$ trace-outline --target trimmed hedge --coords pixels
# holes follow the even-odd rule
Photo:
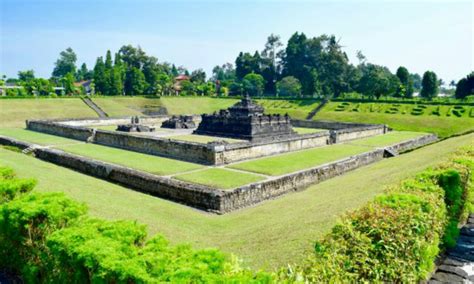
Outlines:
[[[108,221],[90,218],[86,215],[87,209],[85,205],[71,200],[61,193],[30,193],[36,183],[32,180],[17,179],[11,169],[0,167],[0,256],[0,267],[22,276],[23,280],[28,283],[150,283],[167,282],[190,283],[226,282],[233,283],[267,283],[272,281],[272,274],[257,272],[239,268],[237,261],[214,249],[194,250],[188,245],[170,246],[162,236],[156,236],[145,242],[147,236],[145,226],[129,221]]]
[[[303,264],[288,271],[281,272],[288,281],[327,282],[416,282],[426,279],[434,267],[434,261],[440,250],[454,245],[459,232],[457,225],[473,208],[473,194],[472,177],[471,173],[474,169],[474,145],[457,153],[451,161],[433,169],[427,170],[413,178],[402,182],[399,186],[393,187],[359,210],[345,215],[326,237],[315,244],[314,253]]]

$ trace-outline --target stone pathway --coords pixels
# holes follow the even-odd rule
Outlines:
[[[458,238],[456,247],[447,251],[446,257],[436,271],[428,283],[474,283],[474,214],[471,214],[466,224],[462,227],[459,238]]]
[[[307,115],[306,119],[309,120],[311,120],[323,107],[330,101],[327,99],[323,99],[323,101],[314,109]]]
[[[100,118],[104,118],[108,117],[108,114],[104,111],[96,104],[89,98],[82,98],[83,102],[86,104],[97,113]]]

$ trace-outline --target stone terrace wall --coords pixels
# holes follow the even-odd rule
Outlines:
[[[296,127],[317,128],[335,130],[345,129],[352,128],[357,128],[370,126],[374,126],[375,124],[352,123],[346,122],[328,121],[322,120],[292,120],[292,125]]]
[[[60,150],[40,148],[35,150],[35,156],[40,159],[78,171],[96,177],[114,182],[145,193],[183,203],[198,208],[220,213],[220,199],[221,191],[211,189],[211,188],[162,177],[117,165],[99,161],[67,153]]]
[[[223,203],[220,212],[228,212],[264,201],[290,192],[299,190],[311,184],[315,184],[365,165],[379,161],[383,159],[384,149],[378,149],[373,151],[361,154],[338,161],[287,175],[272,180],[259,182],[230,191],[224,192]]]
[[[117,165],[99,161],[64,152],[60,150],[42,148],[37,145],[29,144],[6,137],[0,136],[0,144],[17,146],[21,148],[33,147],[35,156],[40,159],[73,169],[89,175],[115,182],[148,194],[176,201],[195,207],[222,214],[276,197],[292,191],[299,190],[311,184],[317,183],[368,164],[376,162],[384,158],[385,149],[381,148],[313,168],[278,177],[274,179],[259,182],[227,191],[217,190],[208,187],[157,176]],[[413,149],[432,142],[436,140],[436,136],[430,134],[387,147],[397,151]]]
[[[206,144],[202,144],[193,142],[175,140],[163,138],[151,137],[147,137],[112,131],[101,130],[97,130],[94,139],[94,143],[149,154],[168,157],[187,161],[210,165],[215,164],[215,153],[214,149]]]
[[[87,141],[88,138],[92,136],[93,132],[92,129],[76,126],[65,125],[55,121],[46,121],[36,120],[34,121],[26,121],[27,129],[40,132],[69,138],[83,141]]]
[[[99,144],[149,154],[168,157],[192,162],[210,165],[218,165],[271,155],[321,146],[385,133],[386,129],[385,125],[376,125],[337,123],[332,128],[336,128],[342,125],[351,126],[351,128],[317,132],[309,134],[297,135],[279,139],[269,138],[251,142],[231,143],[211,143],[205,144],[171,139],[167,138],[143,136],[106,130],[95,130],[78,125],[89,125],[94,121],[95,125],[109,123],[114,124],[120,121],[128,121],[123,118],[118,119],[108,118],[107,119],[59,121],[27,121],[28,129],[79,140],[88,141]],[[296,120],[296,126],[315,127],[322,127],[318,121],[306,121]],[[167,116],[158,116],[142,122],[147,123],[155,122]],[[329,127],[330,122],[325,122],[325,126]]]
[[[79,119],[61,120],[55,121],[64,125],[79,126],[92,127],[100,125],[112,125],[125,124],[129,124],[131,117],[118,117],[120,118],[114,117],[116,118],[101,118]],[[170,117],[166,115],[156,115],[154,116],[139,117],[140,123],[149,124],[160,124],[166,120]],[[193,115],[193,120],[197,122],[201,121],[201,116],[197,115]]]
[[[216,150],[220,150],[216,154],[216,164],[225,164],[238,161],[282,153],[299,150],[316,147],[324,146],[329,144],[329,131],[323,131],[315,133],[300,135],[291,138],[287,138],[279,140],[268,140],[259,142],[226,144],[221,151],[217,146]]]

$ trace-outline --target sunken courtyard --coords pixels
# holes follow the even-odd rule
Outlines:
[[[192,114],[176,116],[159,115],[155,116],[58,120],[30,120],[25,122],[28,130],[59,136],[76,141],[74,145],[62,147],[45,147],[0,136],[1,143],[18,147],[40,159],[96,177],[123,185],[128,188],[214,213],[222,214],[259,203],[294,191],[303,190],[308,186],[361,167],[437,141],[435,134],[391,131],[388,125],[351,123],[311,120],[294,120],[287,115],[265,113],[265,109],[246,96],[241,101],[229,108],[208,114]],[[101,158],[101,151],[110,152],[112,157],[130,153],[130,159],[139,164],[141,159],[148,161],[157,167],[162,166],[166,171],[156,172],[140,167]],[[91,150],[80,152],[88,146]],[[220,178],[226,182],[219,183]]]

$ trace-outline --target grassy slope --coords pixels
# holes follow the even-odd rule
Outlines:
[[[155,109],[161,106],[161,100],[157,98],[155,99],[151,98],[137,97],[103,97],[99,98],[93,98],[93,101],[98,105],[110,116],[122,116],[143,115],[141,111],[147,108]]]
[[[163,106],[167,108],[169,114],[196,114],[211,113],[218,110],[227,108],[239,101],[236,99],[224,99],[205,97],[162,97],[160,100]]]
[[[384,135],[380,135],[361,139],[354,140],[347,142],[347,144],[358,145],[368,146],[373,147],[377,147],[388,146],[402,141],[411,139],[420,136],[426,133],[415,132],[403,131],[402,132],[398,131],[394,131]]]
[[[302,260],[304,251],[312,250],[313,241],[328,232],[337,220],[337,216],[348,210],[358,208],[383,191],[384,187],[435,164],[444,159],[458,147],[474,141],[474,134],[453,138],[406,154],[370,165],[310,187],[306,190],[262,203],[262,204],[224,215],[210,215],[185,206],[137,192],[20,154],[6,150],[0,149],[0,163],[12,167],[23,177],[34,177],[39,180],[37,191],[61,191],[78,200],[88,204],[93,215],[111,219],[132,219],[148,225],[150,233],[161,233],[174,243],[188,242],[198,247],[218,247],[225,251],[234,253],[244,259],[244,263],[257,267],[273,268]]]
[[[49,145],[70,144],[77,144],[82,142],[75,140],[53,135],[46,134],[19,128],[4,128],[0,130],[0,135],[11,137],[23,141],[33,143],[41,145]]]
[[[462,133],[469,130],[474,130],[474,118],[469,117],[469,110],[465,112],[462,117],[457,117],[453,115],[447,117],[449,106],[440,106],[440,116],[430,114],[437,106],[428,106],[425,110],[423,114],[418,116],[410,114],[415,105],[406,105],[400,104],[398,113],[394,114],[385,113],[386,110],[390,108],[393,104],[352,103],[343,111],[334,111],[341,102],[330,102],[321,111],[317,113],[314,119],[332,120],[354,122],[377,123],[387,124],[391,127],[398,130],[436,133],[439,137],[447,137],[458,133]],[[359,111],[350,111],[359,105]],[[371,105],[373,105],[373,112],[370,111]]]
[[[201,171],[187,173],[175,176],[173,177],[179,180],[188,181],[194,183],[202,184],[210,186],[214,188],[223,189],[229,189],[265,179],[265,178],[260,176],[249,173],[238,172],[226,169],[218,168],[211,168]]]
[[[186,162],[155,156],[109,147],[92,144],[77,144],[75,145],[57,146],[56,148],[72,153],[92,158],[125,166],[159,175],[167,175],[202,168],[203,166],[197,164]]]
[[[0,111],[1,115],[0,124],[0,128],[11,127],[25,127],[25,120],[30,119],[42,119],[65,118],[74,118],[97,117],[97,114],[79,99],[74,98],[62,99],[57,98],[55,99],[4,99],[0,100]]]
[[[257,100],[258,103],[262,105],[265,109],[266,113],[275,113],[284,114],[288,113],[291,118],[298,119],[305,119],[309,112],[315,108],[316,108],[320,101],[312,100]]]

